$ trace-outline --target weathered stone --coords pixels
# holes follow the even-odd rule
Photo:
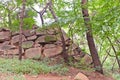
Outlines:
[[[57,40],[56,36],[54,35],[46,35],[45,38],[45,42],[56,42]]]
[[[4,54],[4,50],[1,50],[0,48],[0,55],[3,55]]]
[[[27,49],[32,47],[34,43],[33,41],[26,41],[22,43],[22,48]]]
[[[85,54],[85,56],[81,59],[83,59],[86,65],[90,65],[93,61],[91,56],[87,54]]]
[[[42,48],[40,47],[38,48],[30,48],[25,51],[25,57],[28,58],[32,58],[36,59],[40,58],[41,54],[41,52]]]
[[[14,36],[19,35],[19,33],[20,32],[16,31],[11,33],[13,37]]]
[[[47,44],[43,47],[45,48],[43,49],[54,48],[57,46],[55,44]]]
[[[11,49],[9,50],[4,50],[4,54],[11,55],[18,55],[19,53],[19,49]],[[22,48],[22,53],[24,53],[24,50]]]
[[[46,57],[51,57],[61,53],[62,51],[62,47],[58,46],[57,46],[53,48],[44,49],[43,53],[45,56]]]
[[[0,48],[2,50],[6,50],[15,49],[17,47],[13,45],[1,45]]]
[[[4,42],[5,41],[10,40],[11,35],[10,31],[4,31],[0,32],[0,42]]]
[[[35,35],[35,30],[24,30],[23,32],[23,36],[24,34],[26,38],[27,37]]]
[[[36,39],[37,37],[38,36],[34,35],[26,38],[28,39],[26,40],[32,40],[32,41]]]
[[[41,36],[46,35],[46,32],[44,31],[40,32],[36,32],[36,34],[37,36]]]
[[[74,77],[74,80],[89,80],[87,76],[80,72]]]
[[[19,35],[15,35],[17,36],[13,36],[11,40],[11,44],[13,45],[14,44],[18,44],[19,42]],[[22,41],[26,41],[26,39],[24,35],[22,35]]]
[[[3,45],[9,45],[10,43],[10,41],[6,41],[1,44]]]
[[[44,43],[55,42],[56,41],[56,37],[53,35],[44,35],[46,36],[42,36],[38,37],[36,41],[34,42],[39,43]]]
[[[46,29],[47,34],[53,35],[57,34],[56,30],[52,29],[48,29],[47,31]]]
[[[44,43],[45,41],[45,36],[40,36],[40,38],[39,36],[35,42],[38,43]]]

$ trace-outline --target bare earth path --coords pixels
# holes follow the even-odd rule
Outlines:
[[[35,76],[30,76],[26,75],[25,78],[28,80],[72,80],[74,79],[70,76],[57,76],[49,74],[45,75],[41,75],[34,77]]]
[[[67,76],[60,76],[56,74],[43,74],[45,75],[41,74],[37,76],[35,76],[25,75],[26,80],[74,80],[74,77],[78,74],[76,73],[81,72],[85,74],[89,79],[90,80],[114,80],[114,79],[100,74],[95,72],[79,71],[81,70],[79,70],[74,68],[70,68],[69,72],[65,75]]]
[[[111,76],[108,77],[100,74],[96,72],[91,72],[80,70],[74,68],[70,68],[68,73],[65,75],[59,75],[50,73],[48,74],[40,74],[36,76],[30,75],[26,74],[28,75],[19,75],[8,73],[0,73],[0,80],[68,80],[74,80],[74,77],[80,72],[84,74],[88,77],[89,80],[116,80],[110,77]],[[21,76],[22,76],[22,79],[21,78],[21,77],[19,79],[15,79],[13,77],[13,76],[17,76],[17,78],[20,76]],[[84,80],[83,78],[82,80]]]

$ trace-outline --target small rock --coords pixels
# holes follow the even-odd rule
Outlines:
[[[25,37],[29,37],[35,35],[35,30],[24,30],[23,33],[24,36],[25,34]]]
[[[84,58],[83,56],[83,60],[84,60],[86,65],[90,65],[93,61],[91,56],[87,54],[85,54]]]
[[[28,39],[26,40],[32,40],[32,41],[36,39],[37,37],[38,36],[34,35],[26,38]]]
[[[37,37],[38,36],[42,36],[47,34],[45,30],[44,31],[37,29],[36,32]]]
[[[87,76],[82,73],[79,72],[74,78],[74,80],[89,80]]]
[[[19,33],[20,32],[16,31],[11,33],[13,37],[14,36],[19,35]]]

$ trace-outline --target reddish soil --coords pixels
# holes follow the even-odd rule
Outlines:
[[[29,80],[72,80],[74,79],[70,76],[61,76],[50,74],[44,74],[46,75],[33,76],[25,75],[26,79]]]
[[[78,73],[79,72],[80,72],[86,75],[89,79],[90,80],[115,80],[109,76],[109,77],[103,75],[99,73],[95,72],[92,71],[92,72],[89,71],[79,70],[75,68],[70,68],[68,72],[67,71],[66,75],[62,76],[64,75],[59,75],[51,73],[47,74],[41,74],[36,76],[30,75],[21,75],[27,80],[74,80],[74,78]],[[7,73],[9,74],[5,73],[7,74],[3,73],[0,73],[0,80],[13,80],[15,79],[11,77],[17,75],[15,74],[11,74]]]
[[[90,80],[114,80],[114,79],[100,74],[96,72],[89,72],[81,70],[81,71],[77,69],[73,68],[70,68],[69,72],[64,76],[62,76],[55,74],[43,74],[45,75],[41,74],[37,76],[25,75],[26,80],[74,80],[74,77],[78,74],[76,73],[80,72],[86,75],[89,79]]]

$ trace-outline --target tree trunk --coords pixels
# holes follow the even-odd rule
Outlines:
[[[87,6],[87,0],[82,0],[81,4],[82,6],[82,12],[84,20],[85,25],[87,30],[86,33],[87,40],[90,52],[93,60],[94,66],[94,67],[96,70],[98,72],[103,74],[103,71],[101,63],[99,58],[98,53],[96,49],[93,37],[92,32],[92,27],[91,27],[89,15],[88,10],[86,6]]]
[[[66,52],[66,46],[64,36],[62,32],[62,30],[60,26],[58,26],[59,32],[60,32],[60,36],[62,43],[62,49],[63,47],[62,55],[66,64],[67,63],[69,62],[68,55]],[[52,0],[50,0],[49,7],[49,9],[52,15],[55,20],[56,23],[58,21],[58,19],[52,7]]]
[[[22,9],[20,13],[20,21],[19,34],[19,60],[22,60],[22,28],[24,24],[23,22],[25,10],[25,2],[27,1],[23,0],[22,1]]]

